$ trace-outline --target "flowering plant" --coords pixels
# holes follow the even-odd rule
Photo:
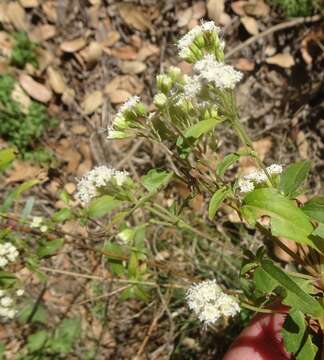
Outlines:
[[[137,97],[131,98],[121,107],[108,129],[108,139],[144,138],[162,147],[171,165],[169,169],[153,169],[136,181],[126,171],[118,171],[104,165],[95,168],[78,181],[76,197],[77,203],[65,194],[63,199],[69,207],[55,213],[48,224],[37,221],[32,225],[46,231],[54,230],[58,224],[72,218],[77,218],[84,225],[95,219],[97,223],[102,221],[104,230],[110,234],[110,240],[104,244],[100,251],[106,255],[109,268],[114,275],[128,280],[129,285],[122,293],[122,299],[135,298],[147,301],[157,283],[166,288],[189,287],[186,297],[189,307],[206,326],[237,315],[243,308],[258,312],[273,312],[271,304],[279,301],[290,308],[282,333],[287,351],[295,354],[297,359],[315,359],[318,347],[314,343],[315,334],[324,331],[323,276],[323,197],[315,197],[303,204],[298,199],[311,166],[308,160],[285,166],[279,164],[265,165],[254,150],[252,141],[240,121],[235,101],[234,92],[235,85],[242,79],[242,74],[224,62],[224,42],[221,37],[221,30],[211,21],[194,28],[178,42],[179,56],[193,65],[193,75],[187,76],[178,67],[171,67],[156,79],[157,93],[154,98],[154,112]],[[222,205],[236,212],[241,222],[250,229],[254,229],[270,242],[270,248],[279,247],[291,257],[292,263],[289,269],[284,270],[277,264],[268,247],[262,246],[255,252],[245,246],[242,252],[243,262],[240,272],[241,290],[226,290],[213,279],[192,284],[166,283],[157,277],[153,283],[154,272],[150,268],[151,249],[146,240],[145,233],[148,228],[156,226],[175,228],[200,238],[214,241],[222,252],[233,249],[233,244],[227,241],[226,235],[217,229],[217,214]],[[199,193],[208,199],[208,218],[202,221],[210,224],[212,231],[205,232],[188,221],[188,202]],[[241,148],[221,159],[217,154],[211,160],[211,154],[219,147],[218,127],[227,127],[236,133],[242,144]],[[183,201],[175,197],[166,205],[159,202],[159,194],[173,182],[177,182],[189,189],[188,201]],[[232,179],[228,175],[231,169],[243,157],[251,157],[255,163],[255,170]],[[63,242],[57,242],[47,255],[57,250]],[[287,245],[287,241],[296,245],[292,249]],[[8,255],[2,262],[11,261]],[[144,221],[135,222],[135,217]],[[291,322],[296,326],[292,331]]]

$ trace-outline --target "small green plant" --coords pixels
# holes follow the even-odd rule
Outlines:
[[[13,34],[13,38],[14,42],[13,46],[10,60],[11,64],[19,68],[24,68],[27,63],[29,63],[36,67],[38,66],[38,62],[36,50],[38,45],[30,40],[26,32],[17,32]]]
[[[314,6],[314,0],[272,0],[272,2],[280,7],[283,11],[286,17],[291,17],[306,16],[310,16],[313,10]]]
[[[12,94],[14,90],[16,83],[15,79],[9,75],[0,75],[0,135],[6,140],[17,147],[17,148],[23,155],[33,149],[42,135],[44,131],[45,124],[50,122],[47,114],[46,109],[43,105],[31,100],[28,108],[23,111],[22,107],[18,102],[14,100]]]

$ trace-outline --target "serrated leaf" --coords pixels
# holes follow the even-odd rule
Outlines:
[[[324,196],[317,196],[307,201],[301,209],[305,213],[311,218],[319,222],[324,223]]]
[[[141,177],[141,182],[142,184],[148,191],[153,192],[167,185],[171,179],[173,175],[173,172],[162,171],[158,171],[154,169],[152,169],[145,175]]]
[[[95,218],[99,218],[107,214],[116,208],[120,206],[122,202],[109,195],[104,195],[102,196],[97,198],[91,201],[90,205],[87,209],[87,215],[90,217]]]
[[[288,352],[297,353],[301,346],[304,335],[306,330],[306,326],[304,316],[302,312],[297,310],[292,309],[294,310],[290,310],[286,319],[283,327],[281,331],[281,335],[284,341],[286,351]]]
[[[184,136],[187,138],[193,138],[198,139],[198,138],[212,130],[215,126],[221,122],[222,122],[222,118],[217,118],[213,117],[215,118],[210,118],[206,120],[203,120],[195,124],[190,127],[185,131]]]
[[[312,233],[313,236],[318,236],[324,239],[324,224],[321,223]]]
[[[287,167],[283,172],[280,177],[280,181],[279,190],[286,196],[292,197],[296,194],[296,190],[301,186],[306,179],[308,175],[311,165],[311,161],[305,160],[300,162],[293,164]]]
[[[243,215],[248,222],[255,225],[256,220],[262,216],[269,216],[271,219],[271,231],[274,236],[282,236],[295,241],[295,242],[308,245],[316,249],[318,249],[309,236],[313,231],[313,227],[307,216],[303,212],[301,209],[296,206],[294,202],[281,195],[275,188],[260,188],[249,193],[243,200],[243,206],[241,209]]]
[[[214,217],[218,209],[224,200],[230,192],[230,191],[228,188],[224,187],[219,189],[213,194],[213,195],[210,201],[208,211],[208,216],[211,221]]]
[[[324,315],[324,309],[319,302],[306,292],[286,273],[282,269],[278,267],[270,260],[262,260],[261,265],[263,269],[273,280],[277,281],[279,285],[283,287],[287,291],[287,296],[283,302],[283,303],[288,305],[303,312],[303,313],[311,315],[315,317],[319,317]]]

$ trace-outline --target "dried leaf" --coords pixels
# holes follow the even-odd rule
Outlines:
[[[24,8],[34,8],[39,6],[39,1],[37,0],[19,0],[21,4]]]
[[[127,3],[124,3],[119,5],[119,9],[120,15],[127,25],[128,25],[135,28],[136,29],[141,31],[145,31],[151,28],[152,26],[151,22],[148,17],[146,12],[145,9],[135,5]]]
[[[179,11],[177,16],[178,20],[178,24],[177,22],[178,27],[183,27],[187,26],[190,20],[192,19],[193,15],[193,8],[191,7],[188,8],[182,11]]]
[[[86,46],[86,40],[83,38],[76,38],[76,39],[68,41],[64,41],[60,46],[61,50],[65,52],[72,53],[76,52],[80,50]]]
[[[7,4],[2,2],[0,2],[0,23],[8,23],[10,21],[7,14]]]
[[[146,64],[140,61],[125,61],[121,63],[120,62],[119,66],[122,72],[126,74],[137,74],[141,73],[147,69]]]
[[[52,51],[48,51],[44,49],[38,49],[38,65],[39,63],[38,69],[38,73],[40,73],[41,74],[52,62],[54,58],[54,55]]]
[[[73,134],[80,135],[85,134],[88,130],[86,126],[77,124],[71,127],[71,130]]]
[[[114,96],[114,93],[119,90],[124,90],[132,95],[138,95],[143,91],[144,87],[143,81],[142,83],[137,76],[127,75],[119,75],[121,76],[117,76],[108,83],[105,88],[105,93],[107,93],[110,97]]]
[[[24,91],[21,86],[17,83],[16,82],[13,90],[11,94],[11,98],[15,101],[18,102],[23,113],[27,114],[29,110],[29,107],[31,103],[31,99],[29,97]]]
[[[58,18],[56,7],[57,5],[55,1],[50,0],[48,1],[42,2],[41,7],[42,5],[42,9],[49,21],[55,23],[57,22]]]
[[[137,58],[137,54],[136,49],[131,46],[126,45],[126,46],[121,47],[112,49],[109,49],[109,53],[106,51],[108,54],[121,60],[134,60]]]
[[[207,7],[208,17],[212,20],[213,20],[218,24],[220,21],[221,16],[224,12],[224,0],[208,0],[207,3]]]
[[[116,91],[108,93],[111,103],[116,104],[118,104],[126,102],[132,95],[128,91],[121,89],[117,89]]]
[[[26,31],[28,30],[28,24],[26,14],[24,9],[18,2],[14,1],[10,2],[7,6],[7,15],[10,21],[17,30]]]
[[[43,103],[47,103],[51,99],[52,95],[52,93],[47,87],[42,84],[37,82],[30,76],[26,74],[21,74],[19,77],[19,82],[21,86],[26,92],[29,96],[38,101]]]
[[[32,41],[40,42],[48,40],[52,38],[56,35],[56,27],[52,25],[46,24],[38,26],[29,34]]]
[[[246,14],[244,9],[245,9],[246,4],[248,4],[248,1],[243,0],[239,0],[231,3],[231,7],[234,13],[235,13],[240,16],[245,16]]]
[[[81,154],[77,150],[77,145],[74,141],[69,138],[64,138],[59,141],[59,143],[57,143],[57,142],[52,145],[53,149],[59,157],[63,160],[67,162],[66,172],[70,173],[75,173],[77,169],[78,168],[82,158]]]
[[[103,48],[101,44],[95,41],[92,41],[86,48],[82,50],[80,54],[87,63],[95,63],[99,60],[102,55],[103,51]]]
[[[47,72],[48,80],[49,84],[55,93],[59,94],[63,94],[65,90],[66,84],[65,86],[65,82],[62,76],[58,71],[51,67],[50,66],[47,70]]]
[[[249,16],[243,16],[242,18],[241,16],[241,21],[248,33],[252,34],[250,35],[255,35],[259,33],[258,26],[258,25],[257,21],[253,18]]]
[[[269,64],[277,65],[283,68],[288,68],[292,67],[295,63],[294,58],[288,53],[279,53],[275,55],[266,59],[266,62]]]
[[[10,57],[11,56],[12,44],[10,36],[5,32],[4,31],[0,31],[0,42],[1,56],[8,57]]]
[[[296,140],[298,148],[299,153],[302,159],[308,159],[309,157],[309,147],[307,139],[304,132],[303,131],[299,131],[297,134],[297,138]]]
[[[108,32],[106,37],[102,42],[103,46],[107,46],[109,47],[113,45],[120,39],[120,35],[119,32],[113,30],[109,32]]]
[[[264,17],[268,15],[269,15],[270,9],[268,5],[262,0],[251,0],[245,5],[244,6],[244,10],[246,13],[246,14],[257,17]]]
[[[97,90],[96,90],[87,95],[84,100],[82,104],[82,108],[83,108],[85,114],[88,115],[94,112],[103,104],[103,95],[101,91]]]
[[[74,103],[75,94],[75,90],[71,88],[66,88],[62,96],[62,101],[65,105],[70,106]]]
[[[152,56],[155,55],[159,55],[160,51],[160,49],[156,46],[150,43],[145,43],[138,53],[137,56],[137,60],[142,61],[146,60],[147,58]]]
[[[255,67],[255,62],[246,58],[239,58],[235,63],[235,68],[242,71],[253,71]]]
[[[192,7],[193,11],[193,19],[199,20],[199,19],[203,18],[206,14],[206,5],[204,1],[197,1],[199,2],[195,2]]]
[[[10,172],[8,177],[6,179],[6,184],[7,184],[24,181],[36,178],[44,178],[44,173],[41,168],[30,163],[26,161],[17,160],[14,162],[14,166],[13,168]]]

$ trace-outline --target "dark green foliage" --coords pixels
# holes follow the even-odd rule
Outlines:
[[[312,0],[272,0],[273,3],[281,7],[286,17],[291,17],[306,16],[310,16],[314,7],[314,1]]]
[[[32,101],[27,113],[23,112],[19,103],[12,99],[11,94],[15,85],[15,81],[10,75],[2,75],[0,78],[0,136],[17,147],[19,151],[23,154],[32,148],[37,139],[41,137],[44,131],[44,126],[47,121],[48,123],[48,117],[46,113],[46,109],[42,104]]]
[[[37,67],[38,63],[36,51],[38,45],[30,40],[25,32],[16,32],[13,36],[14,40],[14,44],[12,49],[11,58],[10,60],[12,65],[20,68],[24,68],[27,63],[29,63]]]

